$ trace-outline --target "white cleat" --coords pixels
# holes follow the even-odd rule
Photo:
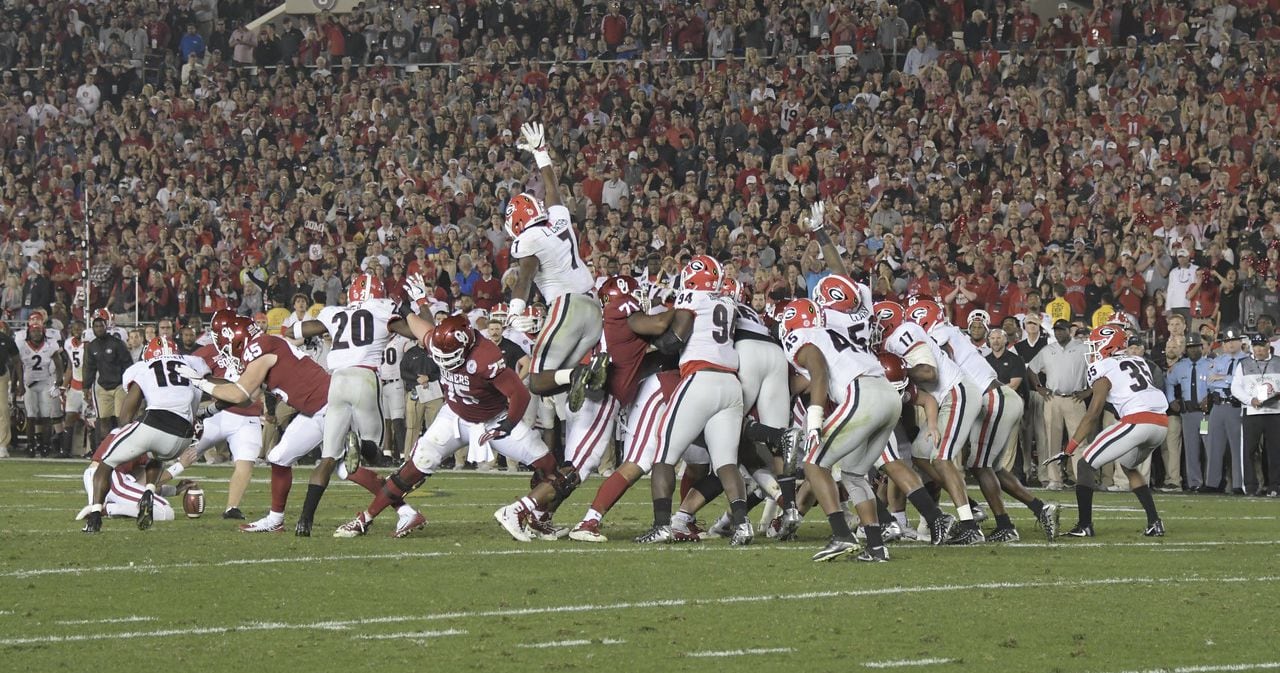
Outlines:
[[[366,514],[362,511],[352,520],[338,527],[334,532],[333,537],[338,538],[353,538],[367,534],[371,521],[367,518]]]
[[[396,538],[404,538],[414,531],[426,527],[427,521],[424,516],[418,510],[413,510],[412,515],[399,515],[397,526],[396,530],[392,533],[391,537]]]
[[[283,518],[274,520],[269,515],[257,521],[247,524],[240,525],[239,530],[246,533],[260,533],[264,532],[275,533],[284,533]]]
[[[529,515],[528,511],[518,503],[514,503],[501,508],[494,513],[495,520],[517,541],[528,542],[532,540],[527,527]]]
[[[600,543],[607,542],[608,538],[600,532],[599,525],[599,520],[583,520],[577,524],[569,534],[569,538],[574,541],[594,543]]]

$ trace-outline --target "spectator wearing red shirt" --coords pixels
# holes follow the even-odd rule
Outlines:
[[[472,288],[472,296],[475,300],[476,306],[487,311],[491,310],[493,306],[502,301],[503,293],[500,279],[493,275],[493,266],[486,260],[482,260],[479,264],[480,274],[480,279],[475,282]]]
[[[1064,298],[1071,306],[1073,315],[1087,315],[1085,290],[1090,278],[1084,272],[1083,264],[1078,260],[1071,263],[1070,272],[1064,277],[1063,282],[1065,289]]]

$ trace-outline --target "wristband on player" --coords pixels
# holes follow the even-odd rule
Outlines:
[[[807,406],[806,425],[806,430],[821,430],[824,419],[824,411],[823,407],[816,405]]]
[[[1079,445],[1079,442],[1072,438],[1067,444],[1064,449],[1064,453],[1068,455],[1072,455]]]
[[[215,384],[205,379],[195,379],[191,381],[191,383],[205,393],[211,394],[215,387]]]
[[[552,163],[549,152],[544,148],[539,148],[532,151],[533,158],[539,169],[551,167]]]

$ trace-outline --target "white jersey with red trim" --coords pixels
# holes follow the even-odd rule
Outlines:
[[[72,336],[66,340],[63,346],[69,365],[70,373],[70,389],[79,390],[83,388],[83,377],[84,353],[85,342],[76,336]]]
[[[372,299],[341,307],[324,307],[316,318],[324,324],[330,335],[332,344],[328,353],[326,363],[330,371],[356,366],[361,366],[376,369],[382,364],[383,353],[392,334],[389,328],[391,321],[402,319],[395,311],[395,304],[391,299]]]
[[[694,314],[693,328],[681,354],[680,365],[682,374],[687,375],[699,369],[709,368],[732,372],[736,372],[738,367],[738,355],[733,343],[737,317],[737,304],[732,298],[706,291],[684,290],[676,296],[674,308]]]
[[[762,317],[751,307],[738,301],[737,306],[736,334],[739,339],[744,338],[744,333],[752,334],[770,341],[774,341],[774,336],[770,329],[766,326]]]
[[[177,373],[177,366],[185,364],[206,377],[213,373],[202,357],[183,355],[172,355],[136,362],[127,368],[123,376],[123,387],[127,390],[136,385],[141,389],[148,411],[163,410],[179,415],[189,422],[193,419],[193,412],[201,397],[201,391],[191,384],[190,380]]]
[[[952,357],[964,373],[982,389],[986,390],[997,378],[997,374],[980,350],[973,343],[968,334],[954,325],[946,324],[939,327],[929,334],[939,346],[945,347],[949,346]]]
[[[393,333],[387,344],[384,348],[381,362],[378,371],[379,378],[384,381],[391,381],[400,380],[401,376],[400,366],[404,352],[413,346],[415,341],[401,335]]]
[[[871,316],[870,311],[859,311],[853,314],[828,309],[824,309],[824,319],[826,323],[826,328],[837,332],[850,343],[866,352],[870,352]]]
[[[533,280],[548,304],[562,296],[570,294],[585,294],[591,292],[595,284],[592,274],[580,254],[575,230],[572,225],[568,209],[560,204],[548,207],[548,218],[546,222],[526,229],[511,242],[510,255],[515,260],[535,255],[539,263],[539,268]]]
[[[922,363],[932,365],[937,371],[937,379],[930,384],[922,384],[918,387],[929,393],[941,404],[949,391],[962,382],[964,375],[958,365],[940,349],[938,345],[916,323],[904,322],[883,341],[883,349],[900,356],[911,366]]]
[[[1089,385],[1103,378],[1109,379],[1111,387],[1106,401],[1116,409],[1120,417],[1142,412],[1165,413],[1169,404],[1164,392],[1154,385],[1152,374],[1146,361],[1140,357],[1121,355],[1100,360],[1090,365],[1087,372]]]
[[[830,328],[809,327],[790,331],[783,340],[783,348],[789,362],[798,372],[807,377],[809,373],[797,363],[796,358],[799,351],[807,344],[819,349],[827,365],[828,371],[828,398],[839,404],[844,402],[847,388],[857,377],[866,375],[883,377],[885,373],[877,358],[868,351],[853,344],[838,331]]]
[[[511,341],[521,348],[526,355],[531,355],[534,345],[534,339],[530,337],[527,333],[509,327],[504,329],[502,337]]]
[[[23,380],[28,385],[38,382],[51,382],[55,380],[56,368],[54,357],[60,349],[56,340],[52,338],[47,334],[41,343],[34,344],[27,340],[25,332],[17,334],[15,339],[23,369]]]

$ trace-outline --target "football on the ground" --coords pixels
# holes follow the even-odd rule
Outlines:
[[[205,500],[203,490],[198,487],[192,487],[185,492],[183,503],[184,510],[188,518],[198,518],[205,512]]]

